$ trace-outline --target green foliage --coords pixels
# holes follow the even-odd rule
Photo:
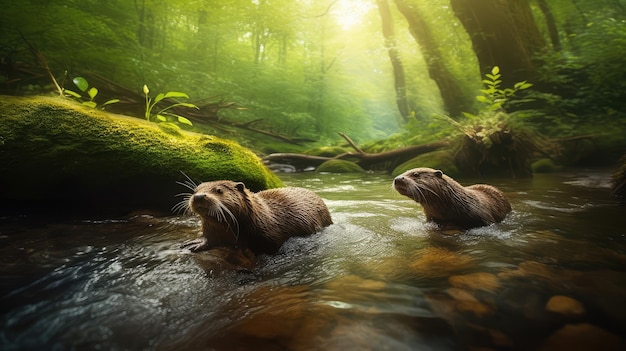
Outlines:
[[[125,87],[137,86],[137,82],[145,82],[148,87],[162,87],[160,91],[184,92],[201,98],[218,97],[233,101],[248,110],[222,110],[219,117],[243,123],[259,120],[257,127],[269,130],[283,131],[291,136],[320,140],[324,143],[338,140],[337,131],[345,132],[357,140],[385,136],[398,130],[389,62],[385,51],[378,51],[383,42],[379,27],[369,23],[376,23],[378,13],[373,5],[353,4],[349,6],[364,7],[364,14],[349,28],[343,28],[339,22],[343,20],[340,5],[298,0],[252,1],[174,1],[163,3],[150,0],[139,2],[112,2],[59,0],[42,4],[35,0],[7,3],[0,15],[0,31],[7,34],[0,41],[0,49],[18,53],[10,57],[15,61],[32,62],[32,55],[25,49],[16,29],[43,51],[53,72],[71,68],[89,70]],[[156,121],[160,104],[156,104],[147,119]],[[65,23],[73,23],[71,32]],[[76,43],[80,43],[80,50],[76,50]],[[248,138],[239,133],[238,138]]]
[[[243,123],[258,121],[255,127],[319,141],[318,145],[337,143],[337,131],[345,132],[362,146],[372,139],[382,139],[399,132],[399,124],[408,132],[379,147],[384,148],[418,143],[449,135],[451,128],[427,117],[443,111],[440,91],[426,68],[427,61],[408,29],[406,20],[392,5],[399,53],[406,70],[408,94],[418,123],[402,124],[395,103],[393,74],[381,32],[379,15],[373,1],[315,1],[293,0],[252,1],[246,0],[121,2],[60,0],[54,1],[21,0],[5,3],[0,14],[0,56],[17,67],[32,69],[33,58],[19,33],[41,50],[54,73],[68,69],[84,69],[127,87],[135,86],[140,82],[172,92],[183,91],[203,98],[216,97],[235,102],[247,110],[221,110],[219,117]],[[536,87],[529,93],[536,99],[533,108],[542,112],[526,116],[524,120],[541,127],[548,126],[553,135],[579,134],[583,123],[596,124],[623,119],[626,111],[626,66],[622,62],[626,47],[626,24],[623,10],[617,1],[581,1],[557,0],[549,2],[557,22],[563,50],[539,58],[536,62],[541,75],[531,78]],[[481,88],[481,75],[468,33],[455,16],[448,0],[410,1],[421,13],[439,47],[445,65],[467,93]],[[525,85],[504,88],[498,85],[498,72],[490,72],[476,105],[481,111],[470,110],[466,117],[476,119],[494,118],[500,110],[513,111],[521,100],[509,94]],[[16,94],[44,93],[50,90],[48,78],[44,77],[20,86]],[[165,118],[180,124],[176,116],[157,113],[167,100],[151,106],[153,100],[146,105],[147,119],[157,121]],[[261,139],[239,131],[235,137],[257,149],[264,149]],[[89,105],[103,95],[75,88],[81,102]],[[541,27],[545,21],[541,11],[536,10],[534,20]],[[347,19],[354,20],[351,26],[344,25]],[[0,76],[0,85],[10,80]],[[515,120],[525,114],[515,112]],[[272,145],[271,150],[277,150],[281,145]]]
[[[181,92],[174,92],[160,93],[153,99],[149,97],[149,89],[146,84],[143,87],[143,92],[145,96],[145,118],[149,121],[155,120],[159,122],[164,122],[168,121],[167,116],[173,117],[176,122],[187,125],[192,126],[192,122],[186,118],[168,111],[173,108],[180,106],[185,107],[199,109],[196,105],[189,103],[181,102],[177,102],[161,109],[157,112],[153,112],[154,107],[159,103],[165,99],[172,98],[170,99],[183,98],[187,99],[190,97],[186,94]]]
[[[555,171],[556,171],[557,167],[556,166],[552,160],[548,158],[541,158],[543,159],[539,159],[532,163],[531,167],[534,173],[551,173]]]
[[[338,160],[334,159],[332,160],[328,160],[317,167],[316,172],[341,173],[363,173],[366,171],[356,163],[344,160]]]
[[[531,88],[532,84],[525,81],[515,83],[513,88],[506,88],[502,89],[500,85],[502,81],[500,71],[498,66],[494,66],[490,73],[485,74],[485,78],[483,81],[484,89],[479,90],[481,94],[476,97],[477,101],[481,103],[482,107],[477,114],[472,114],[464,111],[463,115],[469,119],[464,122],[458,122],[447,116],[439,115],[439,117],[456,127],[467,136],[482,144],[489,149],[494,142],[499,142],[499,134],[506,131],[510,126],[512,118],[515,114],[509,114],[504,110],[504,105],[511,102],[517,91]],[[530,101],[528,100],[519,100],[522,101]]]
[[[480,89],[481,95],[476,96],[476,100],[484,106],[480,111],[479,117],[487,118],[494,115],[498,112],[504,112],[504,105],[509,102],[514,97],[516,92],[520,90],[524,90],[532,87],[532,84],[525,81],[515,83],[513,88],[507,88],[501,89],[500,85],[502,82],[499,66],[494,66],[490,73],[485,74],[485,79],[483,79],[484,89]],[[465,112],[462,114],[471,119],[476,119],[478,116]]]
[[[94,109],[100,107],[102,110],[107,105],[113,104],[119,102],[119,99],[112,99],[105,102],[98,106],[97,102],[94,100],[98,93],[98,89],[94,87],[89,87],[88,81],[84,78],[79,76],[80,77],[75,77],[72,81],[80,91],[87,94],[88,98],[83,96],[77,92],[64,88],[63,91],[64,95],[73,98],[81,103],[82,105],[90,107]]]

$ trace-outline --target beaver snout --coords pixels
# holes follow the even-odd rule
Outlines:
[[[400,175],[395,178],[393,182],[393,187],[400,193],[404,195],[404,194],[406,191],[407,184],[406,180],[404,176]]]
[[[192,201],[201,201],[205,199],[205,195],[203,194],[194,194],[193,197]]]
[[[393,184],[396,189],[399,187],[403,187],[402,188],[406,187],[406,180],[404,176],[400,175],[395,178]]]
[[[209,206],[211,202],[208,196],[204,193],[199,193],[191,196],[189,203],[190,207],[193,211],[197,211],[197,209]]]

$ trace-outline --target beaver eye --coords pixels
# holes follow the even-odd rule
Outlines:
[[[222,194],[223,192],[224,191],[220,188],[215,188],[214,187],[213,192],[217,194]]]

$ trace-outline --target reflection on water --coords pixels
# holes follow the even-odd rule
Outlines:
[[[198,236],[198,219],[191,217],[156,218],[141,216],[125,220],[63,222],[7,217],[0,222],[0,349],[178,349],[333,350],[354,349],[427,350],[488,349],[495,350],[622,349],[626,332],[626,211],[608,195],[606,173],[541,175],[532,180],[494,180],[511,200],[514,210],[502,224],[474,229],[460,235],[439,232],[426,222],[417,204],[391,190],[391,176],[365,175],[294,174],[282,176],[286,184],[310,188],[326,199],[335,223],[316,236],[290,239],[276,256],[260,256],[255,268],[216,264],[221,256],[208,253],[193,254],[178,248],[180,242]]]

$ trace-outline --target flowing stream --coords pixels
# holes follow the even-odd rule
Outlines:
[[[512,202],[513,211],[502,223],[461,233],[441,233],[425,222],[419,205],[392,190],[390,175],[343,175],[306,173],[280,175],[285,184],[310,188],[325,199],[335,223],[314,236],[290,239],[276,256],[261,256],[254,269],[208,268],[205,254],[178,249],[181,242],[199,236],[198,218],[191,216],[151,217],[137,216],[127,219],[56,221],[28,218],[1,218],[0,223],[0,350],[71,349],[252,350],[460,350],[484,348],[492,350],[558,349],[573,339],[579,347],[592,340],[598,350],[623,346],[626,334],[626,210],[610,196],[608,171],[576,171],[537,176],[531,180],[492,180]],[[472,184],[473,180],[459,180],[463,184]]]

